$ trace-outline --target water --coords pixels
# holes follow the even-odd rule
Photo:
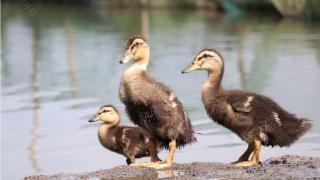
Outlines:
[[[125,158],[121,156],[104,149],[99,143],[97,137],[97,124],[89,124],[88,120],[102,104],[114,104],[122,114],[122,124],[132,125],[125,114],[124,108],[117,96],[120,77],[127,65],[121,65],[117,62],[121,57],[126,39],[133,35],[142,34],[148,38],[151,45],[152,57],[149,69],[152,74],[173,89],[188,111],[196,131],[204,134],[198,136],[198,143],[180,150],[176,153],[175,162],[211,161],[228,162],[236,160],[246,147],[245,143],[228,130],[215,124],[207,117],[200,99],[200,89],[206,77],[205,73],[197,73],[181,75],[181,71],[201,48],[217,48],[225,58],[226,68],[223,83],[226,88],[239,88],[263,94],[272,98],[289,111],[313,120],[314,128],[294,145],[289,148],[263,148],[261,160],[285,154],[294,154],[312,156],[319,156],[320,152],[319,134],[320,126],[320,30],[320,25],[317,21],[307,23],[285,19],[270,15],[224,15],[201,11],[173,10],[115,10],[99,8],[69,7],[49,7],[32,5],[38,12],[33,14],[21,4],[4,4],[2,13],[1,96],[2,100],[1,115],[1,179],[18,179],[30,174],[52,174],[60,172],[86,172],[125,164]],[[164,160],[168,152],[162,151],[159,156]],[[138,161],[148,161],[145,158]]]

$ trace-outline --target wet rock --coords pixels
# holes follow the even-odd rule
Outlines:
[[[150,179],[164,178],[165,179],[195,179],[193,178],[208,179],[216,178],[223,179],[239,179],[237,178],[259,179],[320,179],[320,157],[308,157],[289,155],[279,157],[271,158],[261,163],[255,167],[235,167],[234,165],[230,164],[203,162],[196,162],[185,164],[174,164],[173,169],[165,170],[157,170],[150,168],[142,168],[127,166],[120,166],[110,169],[95,171],[95,172],[72,174],[58,174],[50,176],[41,175],[35,176],[30,176],[23,178],[30,180],[38,180],[47,179],[54,180],[67,179],[69,180],[78,179]]]

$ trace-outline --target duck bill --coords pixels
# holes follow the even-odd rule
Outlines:
[[[95,122],[99,120],[98,117],[97,119],[95,115],[94,117],[90,118],[89,120],[90,124],[91,122]]]
[[[188,73],[198,70],[198,67],[195,66],[191,64],[182,70],[182,74],[187,73]]]
[[[127,63],[132,60],[133,56],[130,50],[126,50],[126,52],[125,52],[123,57],[119,62],[120,64],[124,64]]]

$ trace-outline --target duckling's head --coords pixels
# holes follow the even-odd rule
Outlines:
[[[132,60],[136,63],[143,64],[147,63],[148,60],[150,55],[150,48],[147,42],[143,37],[139,36],[137,36],[130,38],[127,42],[125,52],[123,57],[120,61],[121,64],[124,64]]]
[[[219,72],[223,71],[224,65],[223,59],[222,57],[216,50],[212,49],[204,49],[200,51],[192,61],[192,63],[183,70],[182,69],[182,73],[187,73],[192,72],[196,70],[205,70],[209,72]]]
[[[103,105],[98,111],[90,120],[89,118],[89,122],[102,121],[104,123],[112,125],[118,125],[120,121],[120,116],[118,111],[114,106],[110,105]]]

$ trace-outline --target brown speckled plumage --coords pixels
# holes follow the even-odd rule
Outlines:
[[[106,148],[110,150],[119,154],[121,154],[127,158],[126,162],[128,163],[126,164],[131,164],[135,162],[135,158],[138,158],[150,156],[150,154],[148,146],[148,142],[150,137],[147,132],[146,132],[140,128],[136,127],[118,126],[112,126],[114,127],[109,127],[108,132],[105,136],[101,136],[101,135],[102,134],[98,133],[99,140],[101,144],[102,145]],[[115,141],[112,140],[113,137]],[[103,124],[100,126],[104,126]]]
[[[168,87],[157,81],[146,72],[144,71],[135,74],[136,77],[133,82],[128,82],[124,79],[122,79],[121,86],[123,88],[123,92],[120,96],[121,101],[125,104],[126,110],[132,122],[145,129],[146,130],[157,139],[161,146],[168,147],[168,143],[174,138],[177,142],[177,146],[182,146],[186,144],[192,143],[195,139],[190,120],[185,112],[181,103],[176,97],[170,100],[170,95],[173,96],[172,91]],[[176,103],[176,107],[172,107],[172,103]]]
[[[111,115],[107,115],[103,116],[103,113],[108,113],[102,110],[105,108],[112,108],[116,114],[120,114],[115,107],[111,105],[106,105],[101,107],[95,116],[88,121],[92,122],[100,120],[103,121],[103,123],[99,126],[98,135],[99,140],[102,146],[112,151],[122,155],[126,157],[126,161],[128,165],[134,163],[135,163],[135,158],[138,158],[150,156],[149,146],[149,142],[150,136],[146,131],[138,127],[121,126],[119,125],[120,119],[114,123],[112,121],[108,122],[104,122],[105,121],[101,118],[106,118]]]
[[[121,63],[125,63],[133,59],[134,62],[132,66],[127,69],[124,73],[121,81],[119,93],[120,100],[125,104],[126,111],[132,122],[146,130],[150,135],[154,137],[161,146],[168,148],[169,143],[174,140],[176,142],[176,146],[180,147],[195,141],[195,139],[190,120],[181,103],[174,94],[171,89],[151,76],[147,71],[147,66],[149,61],[150,51],[148,44],[144,38],[138,36],[129,39],[126,46],[125,60],[120,61]]]
[[[256,139],[260,139],[265,146],[273,146],[277,145],[281,147],[290,145],[298,139],[305,132],[310,129],[311,125],[308,120],[302,118],[298,118],[294,115],[287,112],[276,103],[269,98],[258,94],[234,90],[224,90],[221,88],[215,91],[213,88],[208,90],[207,94],[203,95],[203,97],[211,97],[203,101],[204,105],[209,117],[219,124],[229,129],[238,135],[240,138],[249,143]],[[244,107],[248,97],[253,97],[249,107]],[[274,116],[276,112],[281,123],[280,126]],[[231,108],[229,113],[228,106],[232,107]]]
[[[212,49],[206,49],[199,52],[195,59],[193,60],[192,65],[188,66],[183,72],[189,72],[197,70],[208,70],[208,81],[204,85],[202,91],[202,100],[208,115],[212,120],[236,133],[240,138],[249,143],[251,143],[255,140],[261,140],[262,145],[269,146],[288,146],[293,143],[307,131],[311,128],[311,124],[309,120],[302,118],[298,118],[294,115],[289,113],[268,97],[254,93],[237,90],[225,90],[221,85],[224,69],[224,64],[222,56],[216,51]]]

